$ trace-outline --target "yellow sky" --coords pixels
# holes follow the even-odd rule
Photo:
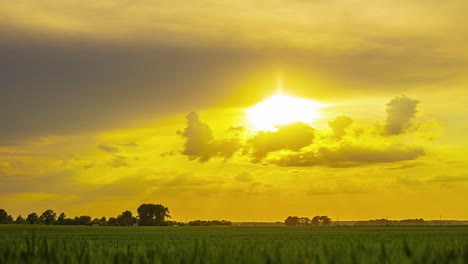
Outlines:
[[[49,208],[69,215],[114,216],[126,210],[135,212],[140,203],[161,203],[169,208],[174,220],[221,219],[237,221],[281,221],[290,215],[306,216],[327,215],[335,219],[412,218],[438,219],[440,215],[452,219],[468,219],[468,179],[465,154],[468,148],[466,114],[467,33],[463,23],[468,6],[464,1],[308,1],[75,1],[16,0],[0,2],[0,54],[4,59],[0,64],[1,109],[0,120],[4,125],[0,132],[0,207],[15,216],[42,212]],[[255,130],[246,113],[247,109],[277,93],[279,79],[284,94],[321,103],[312,122],[287,124],[272,131]]]

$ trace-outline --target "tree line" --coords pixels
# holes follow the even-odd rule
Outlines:
[[[91,225],[114,226],[130,226],[134,225],[149,226],[164,226],[173,225],[175,222],[167,220],[172,217],[170,217],[168,208],[160,204],[143,204],[138,207],[137,212],[139,214],[134,216],[131,211],[125,211],[115,217],[111,217],[108,219],[105,217],[92,219],[92,216],[77,216],[73,218],[67,218],[64,212],[60,213],[57,217],[57,213],[50,209],[45,211],[39,215],[35,212],[31,213],[25,218],[20,215],[14,220],[12,216],[8,214],[4,209],[0,209],[0,224],[30,224],[63,225]]]
[[[378,219],[366,221],[358,221],[353,225],[356,226],[391,226],[412,225],[424,225],[427,223],[422,218],[418,219],[410,219],[398,220]]]
[[[332,221],[328,216],[318,216],[318,215],[310,219],[307,217],[288,216],[284,221],[285,225],[290,226],[327,226],[331,225]]]

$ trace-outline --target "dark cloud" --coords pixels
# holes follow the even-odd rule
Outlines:
[[[296,151],[311,144],[315,136],[315,130],[309,125],[299,122],[276,127],[279,129],[275,132],[265,131],[261,131],[248,141],[251,145],[252,149],[253,162],[258,162],[265,158],[268,154],[268,153],[284,149]]]
[[[212,131],[208,125],[200,121],[198,114],[196,112],[192,112],[187,115],[187,127],[182,131],[178,131],[177,134],[186,138],[186,140],[182,154],[188,156],[193,160],[197,159],[201,162],[205,162],[214,157],[230,158],[242,147],[239,136],[233,136],[232,138],[220,139],[214,139]],[[235,132],[239,130],[239,128],[234,128],[229,130]]]
[[[115,168],[126,167],[130,166],[130,163],[128,158],[123,156],[117,155],[115,155],[113,159],[107,163],[110,166]]]
[[[416,108],[420,101],[411,99],[404,95],[402,95],[391,100],[387,105],[387,117],[386,122],[383,133],[386,135],[397,135],[405,132],[405,130],[411,126],[411,121],[414,117],[417,111]]]
[[[121,151],[116,147],[110,146],[108,145],[102,144],[98,146],[98,148],[106,152],[111,153],[117,153]]]
[[[334,135],[335,136],[337,140],[341,140],[341,139],[345,134],[345,129],[353,123],[353,121],[350,117],[346,116],[343,115],[338,117],[333,121],[328,122],[329,127],[333,129]]]
[[[419,147],[409,148],[398,146],[392,146],[384,148],[374,148],[362,146],[347,145],[343,145],[337,148],[331,148],[323,147],[316,151],[311,151],[301,152],[283,155],[279,158],[271,160],[271,163],[287,167],[293,166],[302,167],[316,166],[339,167],[349,167],[377,163],[388,163],[415,159],[426,154],[423,149]]]
[[[436,176],[429,180],[429,182],[447,183],[450,182],[468,182],[468,175],[438,175],[440,176]]]
[[[142,118],[157,118],[179,111],[202,108],[216,101],[220,101],[233,87],[225,82],[239,78],[239,74],[256,65],[255,59],[249,59],[247,52],[233,49],[226,50],[214,47],[188,47],[174,46],[119,43],[94,41],[83,39],[51,38],[29,36],[0,40],[0,90],[2,94],[0,98],[0,125],[0,143],[5,144],[20,142],[25,139],[36,138],[47,136],[125,128]]]
[[[428,164],[420,162],[414,162],[416,163],[405,164],[400,166],[389,168],[386,169],[389,170],[400,170],[412,168],[420,166],[425,166]]]

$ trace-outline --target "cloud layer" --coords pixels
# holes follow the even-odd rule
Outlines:
[[[404,95],[402,95],[391,100],[387,105],[387,116],[386,123],[384,129],[384,134],[389,135],[397,135],[403,133],[408,128],[412,125],[411,121],[415,116],[416,112],[416,108],[420,101],[411,99]]]
[[[415,145],[407,145],[399,142],[398,138],[388,137],[388,135],[398,136],[406,133],[407,129],[411,127],[411,122],[415,115],[418,101],[403,95],[391,100],[387,105],[387,116],[383,131],[368,129],[366,134],[361,127],[358,133],[347,134],[346,131],[354,122],[349,116],[339,116],[328,123],[332,133],[322,130],[318,130],[307,124],[299,122],[278,126],[276,131],[259,131],[249,135],[237,134],[229,138],[215,139],[209,126],[201,121],[195,112],[191,112],[187,117],[187,128],[177,133],[186,139],[181,155],[187,155],[192,160],[197,159],[201,162],[205,162],[215,157],[220,157],[226,159],[236,156],[240,158],[247,158],[253,163],[273,164],[286,167],[306,167],[313,166],[344,167],[359,166],[380,163],[390,163],[409,160],[414,160],[426,154],[423,147]]]
[[[231,138],[214,140],[212,132],[208,125],[200,121],[198,114],[195,112],[191,112],[186,116],[187,122],[187,127],[182,131],[178,131],[177,134],[187,139],[184,145],[184,148],[181,153],[190,157],[191,160],[197,159],[201,162],[205,162],[214,157],[218,157],[227,158],[231,157],[239,150],[241,146],[239,137],[235,137]],[[236,131],[234,127],[231,131]]]

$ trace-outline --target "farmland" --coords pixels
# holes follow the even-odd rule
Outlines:
[[[445,227],[433,226],[427,227],[247,227],[108,227],[74,226],[19,225],[1,225],[0,230],[0,263],[191,263],[349,263],[468,263],[468,227],[461,226]]]

